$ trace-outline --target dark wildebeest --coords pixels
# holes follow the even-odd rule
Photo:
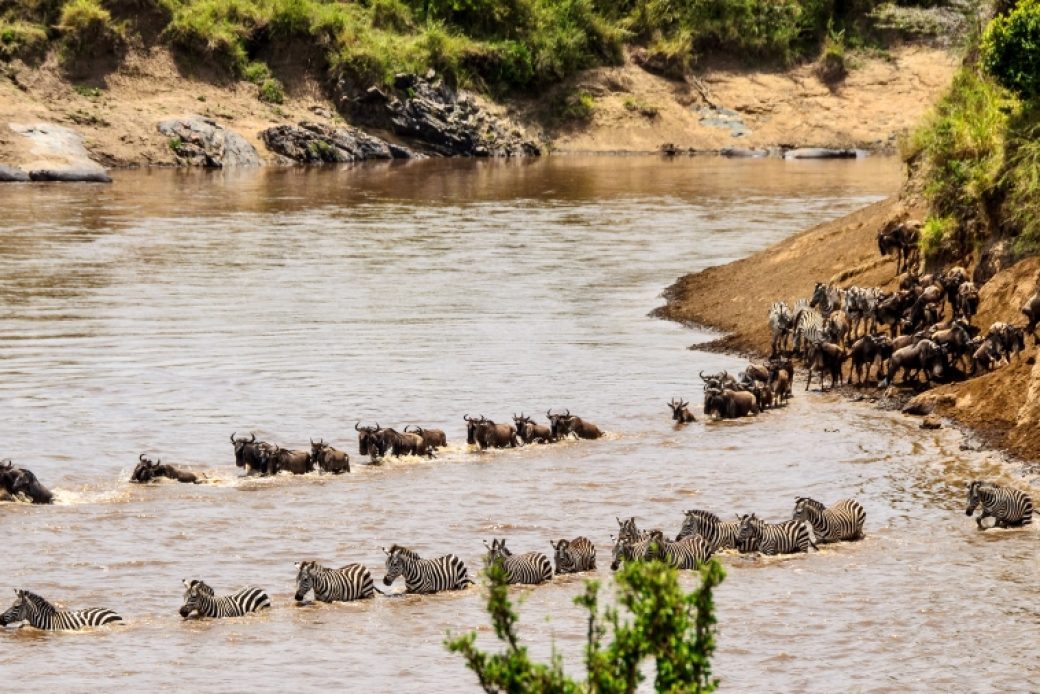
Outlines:
[[[677,402],[674,398],[667,404],[672,412],[672,420],[678,424],[684,424],[697,421],[695,417],[689,409],[689,403],[680,398]]]
[[[190,483],[197,484],[201,482],[197,475],[189,471],[179,469],[171,465],[161,463],[161,459],[154,462],[140,453],[139,462],[132,473],[130,481],[137,483],[146,483],[159,478],[168,478],[183,483]]]
[[[517,430],[518,436],[522,442],[526,444],[537,443],[552,443],[554,440],[551,427],[535,423],[532,418],[528,417],[522,413],[518,416],[513,414],[513,420]]]
[[[998,349],[988,340],[980,336],[973,341],[974,351],[972,355],[971,375],[976,375],[981,371],[989,371],[1002,363],[1006,363]]]
[[[951,296],[951,301],[954,306],[954,317],[964,319],[970,321],[977,313],[979,305],[979,293],[974,283],[969,281],[960,284],[956,294]]]
[[[12,499],[26,498],[35,504],[51,504],[53,500],[53,493],[43,486],[31,471],[23,468],[14,467],[12,461],[8,459],[0,463],[0,492],[4,492]]]
[[[898,327],[908,310],[912,307],[916,297],[911,290],[903,290],[892,294],[882,296],[879,300],[875,311],[877,324],[888,325],[892,338],[899,334]]]
[[[890,359],[887,374],[885,380],[879,383],[879,387],[886,387],[893,383],[895,375],[902,369],[904,384],[912,378],[916,381],[919,370],[925,373],[926,381],[930,384],[933,376],[938,377],[943,376],[943,367],[945,359],[942,348],[931,340],[923,339],[910,346],[904,347],[896,350]]]
[[[1040,288],[1026,302],[1020,311],[1026,316],[1028,321],[1025,332],[1033,336],[1034,342],[1034,346],[1040,344],[1040,339],[1036,333],[1036,329],[1040,323]]]
[[[900,222],[896,221],[888,224],[880,230],[877,236],[877,241],[880,254],[886,256],[895,251],[897,262],[897,273],[907,271],[917,264],[919,257],[919,230],[921,226],[920,222],[914,221]]]
[[[234,447],[236,467],[245,467],[247,474],[257,473],[270,474],[274,471],[266,469],[266,457],[263,443],[256,440],[255,434],[251,434],[251,438],[236,438],[234,433],[229,437]]]
[[[495,448],[519,447],[522,445],[518,437],[516,427],[510,424],[497,424],[482,415],[479,419],[470,418],[467,413],[464,417],[468,426],[468,433],[467,442],[478,445],[480,449]]]
[[[444,431],[439,429],[428,429],[418,426],[413,427],[414,432],[409,432],[409,426],[404,427],[404,433],[414,433],[420,436],[427,447],[432,450],[439,448],[443,448],[447,446],[446,436]]]
[[[929,338],[941,346],[948,358],[947,366],[951,368],[960,368],[955,365],[962,360],[970,357],[972,352],[972,339],[967,329],[966,324],[959,320],[954,320],[949,327],[932,331]]]
[[[831,378],[831,389],[836,384],[840,385],[842,378],[842,366],[846,358],[846,352],[841,346],[828,342],[815,343],[810,346],[809,353],[806,363],[808,372],[806,391],[810,389],[813,371],[816,370],[819,374],[821,391],[824,389],[824,375],[829,374]]]
[[[271,450],[264,453],[267,460],[266,469],[270,470],[269,474],[275,474],[282,471],[286,471],[295,475],[311,473],[314,469],[309,451],[284,449],[278,446],[272,446]]]
[[[792,382],[794,370],[793,363],[789,360],[783,361],[772,361],[769,365],[769,371],[770,375],[769,384],[774,394],[774,401],[778,404],[785,404],[790,397],[792,389]]]
[[[570,414],[568,409],[566,414],[557,420],[558,424],[556,434],[558,438],[563,438],[573,434],[578,438],[583,439],[597,439],[605,435],[597,426],[578,417]]]
[[[410,455],[431,457],[435,457],[432,447],[425,443],[423,437],[416,433],[405,433],[399,432],[392,428],[382,429],[382,433],[384,445],[391,455],[398,457]]]
[[[383,430],[378,423],[373,427],[360,427],[360,422],[356,422],[355,428],[358,432],[359,454],[363,456],[368,455],[371,461],[375,462],[385,456],[387,448],[383,434]]]
[[[705,392],[704,403],[704,414],[709,417],[728,418],[737,418],[749,415],[758,415],[759,409],[754,394],[746,391],[723,390],[717,389],[710,389]]]
[[[348,454],[333,447],[325,443],[323,439],[315,443],[311,438],[311,465],[325,472],[330,472],[334,474],[340,474],[344,472],[350,473],[350,460]]]
[[[870,376],[871,368],[879,352],[877,337],[869,334],[856,340],[851,347],[849,353],[851,360],[847,383],[852,385],[854,373],[859,384],[863,384]],[[867,372],[864,377],[864,367]]]
[[[995,322],[990,328],[986,336],[987,341],[991,342],[996,350],[1009,360],[1017,353],[1025,350],[1025,332],[1023,328],[1009,325],[1003,322]]]

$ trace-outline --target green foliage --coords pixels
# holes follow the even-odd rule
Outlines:
[[[47,39],[47,33],[43,26],[29,22],[0,20],[0,60],[9,60],[16,57],[26,57],[40,53],[46,45]]]
[[[827,37],[824,42],[822,52],[817,67],[817,74],[826,84],[833,84],[845,78],[848,73],[848,65],[846,57],[845,30],[835,31],[832,25],[828,29]]]
[[[919,244],[923,257],[933,257],[939,255],[941,251],[947,250],[945,247],[952,242],[957,233],[958,225],[957,220],[949,216],[941,217],[929,216],[921,230]]]
[[[590,121],[595,112],[595,98],[589,92],[581,90],[564,91],[557,94],[553,99],[551,109],[553,117],[560,121],[567,123],[577,123]]]
[[[69,0],[62,7],[58,27],[67,48],[77,55],[96,55],[117,48],[124,40],[122,27],[113,23],[111,13],[100,5],[99,0]]]
[[[984,69],[1006,88],[1016,92],[1026,99],[1033,99],[1040,95],[1040,0],[1021,0],[1015,9],[1006,15],[996,17],[985,30],[980,47],[980,60]]]
[[[75,92],[79,95],[88,98],[96,98],[102,96],[103,93],[101,89],[97,87],[77,84],[72,87]]]
[[[647,118],[651,119],[655,118],[659,113],[659,108],[651,104],[648,104],[632,97],[629,97],[624,100],[623,104],[626,110],[637,113]]]
[[[495,634],[506,649],[491,655],[476,648],[476,631],[446,640],[449,651],[461,654],[487,692],[633,693],[644,678],[640,668],[648,658],[654,660],[656,691],[702,693],[715,691],[719,682],[711,674],[711,660],[715,647],[714,590],[725,577],[721,565],[713,559],[701,568],[701,587],[686,594],[679,585],[677,570],[657,561],[627,563],[616,575],[618,601],[625,612],[625,618],[617,607],[599,608],[599,582],[587,581],[585,593],[574,601],[587,611],[586,682],[580,682],[565,675],[560,655],[554,651],[549,664],[533,662],[517,634],[518,617],[509,600],[505,572],[499,564],[490,564],[485,572],[489,582],[488,609]]]

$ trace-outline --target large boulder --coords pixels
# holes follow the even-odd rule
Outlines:
[[[0,182],[27,182],[31,180],[28,172],[25,171],[19,168],[0,164]]]
[[[79,133],[66,127],[50,123],[40,122],[31,124],[9,123],[11,131],[27,139],[27,160],[17,169],[5,167],[0,180],[11,181],[31,181],[97,182],[110,183],[111,179],[102,166],[91,159]]]
[[[179,162],[191,166],[214,168],[259,167],[262,163],[255,148],[239,134],[227,129],[210,119],[194,115],[181,118],[166,120],[158,124],[158,131],[169,139],[170,146]]]
[[[342,163],[399,158],[412,158],[416,156],[410,149],[393,144],[354,128],[346,127],[333,128],[322,124],[310,122],[301,122],[297,125],[282,125],[273,127],[261,132],[260,137],[271,151],[300,163]]]
[[[409,73],[397,74],[391,91],[385,92],[377,87],[371,87],[359,93],[353,93],[351,84],[340,82],[341,107],[360,121],[390,129],[396,134],[415,142],[420,147],[438,155],[491,157],[536,156],[541,154],[540,148],[514,125],[504,119],[496,118],[479,107],[470,95],[454,91],[431,71],[424,77]]]

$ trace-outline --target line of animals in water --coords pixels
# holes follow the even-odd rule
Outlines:
[[[672,541],[660,529],[639,530],[635,518],[617,519],[619,529],[613,543],[611,570],[617,570],[624,562],[659,560],[679,570],[694,570],[722,549],[767,555],[806,553],[820,544],[862,540],[866,516],[863,506],[855,499],[842,499],[828,507],[813,498],[798,497],[790,520],[774,523],[765,522],[752,513],[738,516],[736,520],[724,521],[708,510],[686,510],[681,529]],[[536,585],[551,581],[556,576],[597,570],[596,546],[588,538],[581,536],[571,539],[549,540],[554,552],[552,561],[542,552],[512,553],[503,537],[485,543],[484,565],[499,563],[509,584]],[[388,587],[403,576],[406,594],[425,594],[466,589],[474,583],[464,562],[454,553],[427,560],[410,548],[395,544],[386,550],[384,585]],[[376,587],[370,570],[359,562],[332,569],[310,560],[298,562],[294,598],[297,604],[305,604],[310,593],[318,602],[341,602],[367,599],[384,592]],[[111,609],[61,610],[34,592],[18,589],[14,604],[0,615],[0,626],[28,626],[45,630],[73,630],[97,627],[124,621]],[[272,607],[270,596],[262,589],[250,586],[219,598],[211,586],[197,579],[183,581],[185,590],[179,614],[184,619],[237,617]],[[981,506],[982,512],[976,519],[979,529],[985,529],[985,518],[994,518],[993,527],[1021,527],[1029,525],[1035,512],[1030,497],[1023,492],[974,480],[969,486],[966,513],[969,517]]]

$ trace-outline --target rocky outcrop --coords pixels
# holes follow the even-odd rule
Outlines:
[[[239,134],[225,128],[214,121],[200,116],[188,116],[188,117],[163,121],[158,124],[158,131],[169,139],[169,144],[179,163],[190,166],[213,168],[259,167],[262,162],[255,148]]]
[[[79,133],[60,125],[42,122],[31,124],[9,123],[11,131],[27,139],[27,161],[17,168],[1,167],[0,181],[27,181],[99,182],[108,183],[111,179],[102,166],[91,159]]]
[[[804,147],[785,150],[783,154],[783,158],[788,159],[837,159],[856,158],[860,156],[865,156],[866,152],[854,149],[845,149],[823,148]]]
[[[518,156],[538,156],[542,150],[517,127],[506,120],[494,117],[478,106],[471,95],[455,92],[431,71],[424,77],[409,73],[396,75],[392,90],[385,92],[377,87],[371,87],[359,94],[352,95],[349,85],[341,82],[338,89],[345,95],[341,100],[342,108],[356,120],[387,129],[416,143],[418,147],[443,156],[507,157]]]
[[[417,154],[408,148],[393,144],[354,128],[346,127],[333,128],[322,124],[304,121],[296,125],[280,125],[265,130],[259,134],[269,150],[294,161],[302,163],[343,163],[377,160],[416,158]]]

